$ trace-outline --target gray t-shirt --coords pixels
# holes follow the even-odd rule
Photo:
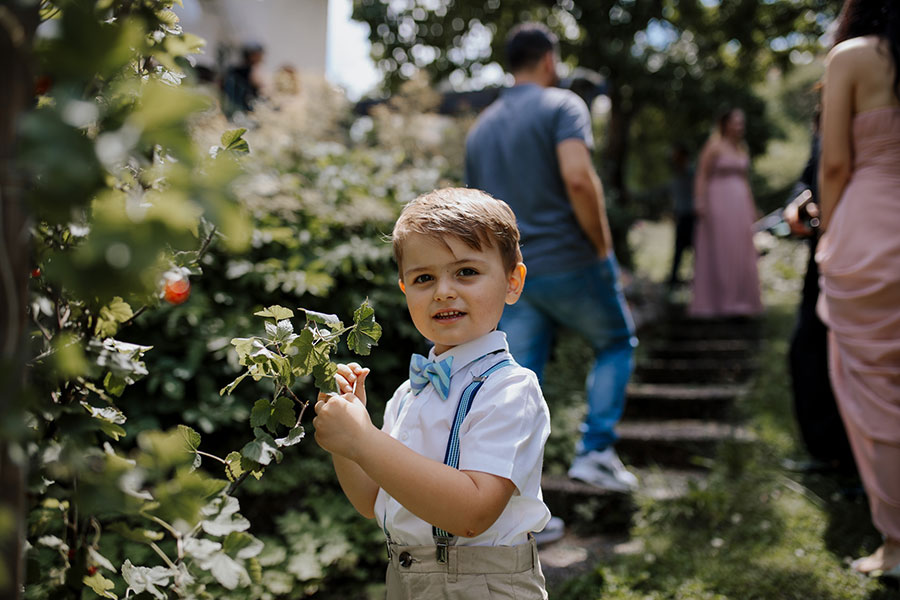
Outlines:
[[[589,148],[593,147],[590,114],[583,100],[572,91],[555,88],[544,88],[535,84],[521,84],[505,90],[498,99],[484,111],[469,133],[466,142],[466,185],[483,190],[509,204],[516,215],[521,235],[521,247],[529,274],[545,274],[576,269],[592,263],[598,258],[596,250],[577,222],[561,175],[556,152],[557,145],[568,139],[581,139]]]

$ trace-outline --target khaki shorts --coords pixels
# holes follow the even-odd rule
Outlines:
[[[449,546],[447,563],[439,563],[436,559],[436,546],[401,546],[389,543],[390,562],[388,566],[386,579],[387,587],[386,600],[544,600],[548,598],[534,540],[530,539],[527,543],[516,546]]]

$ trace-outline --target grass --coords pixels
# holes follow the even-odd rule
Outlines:
[[[760,265],[767,310],[764,320],[764,344],[760,354],[761,370],[740,407],[746,425],[756,433],[757,440],[749,445],[723,446],[705,482],[692,486],[684,497],[663,501],[637,497],[638,511],[631,532],[633,553],[616,555],[594,571],[567,582],[551,592],[553,600],[875,600],[900,599],[896,586],[859,576],[848,569],[849,558],[868,554],[881,542],[871,523],[864,497],[840,493],[856,486],[856,482],[789,473],[781,467],[783,459],[804,457],[793,417],[786,358],[805,253],[796,243],[779,242],[770,246]],[[553,431],[544,456],[548,472],[562,472],[570,460],[578,423],[584,410],[583,383],[591,353],[576,336],[564,336],[548,371],[545,392],[551,407]],[[660,282],[666,274],[671,237],[664,225],[647,224],[634,232],[641,252],[636,257],[636,270]]]

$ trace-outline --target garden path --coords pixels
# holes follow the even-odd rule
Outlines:
[[[671,498],[684,493],[692,482],[702,482],[705,469],[711,465],[721,444],[725,442],[746,443],[753,437],[741,424],[736,404],[748,389],[748,381],[757,368],[756,356],[760,349],[760,321],[755,319],[728,319],[698,320],[685,316],[683,305],[668,305],[663,310],[638,310],[641,345],[632,382],[629,386],[625,415],[618,428],[620,438],[617,448],[625,463],[634,467],[640,478],[640,488],[634,497],[604,491],[561,476],[545,475],[543,485],[545,500],[553,513],[567,521],[567,532],[563,539],[540,548],[541,561],[550,588],[592,568],[613,553],[641,552],[640,540],[629,540],[628,534],[637,501]]]

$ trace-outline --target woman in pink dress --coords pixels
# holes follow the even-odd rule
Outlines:
[[[748,180],[749,157],[743,142],[745,119],[743,111],[733,108],[719,119],[718,132],[709,139],[701,152],[695,182],[695,208],[697,219],[695,234],[695,258],[692,302],[689,308],[690,315],[701,317],[755,315],[762,311],[757,265],[757,253],[753,244],[753,227],[756,211]]]
[[[847,0],[842,10],[835,45],[827,57],[824,83],[820,185],[823,234],[816,255],[823,276],[818,310],[830,329],[830,376],[869,502],[873,523],[884,537],[884,544],[871,555],[854,561],[856,571],[900,578],[900,67],[900,2],[877,0]]]

